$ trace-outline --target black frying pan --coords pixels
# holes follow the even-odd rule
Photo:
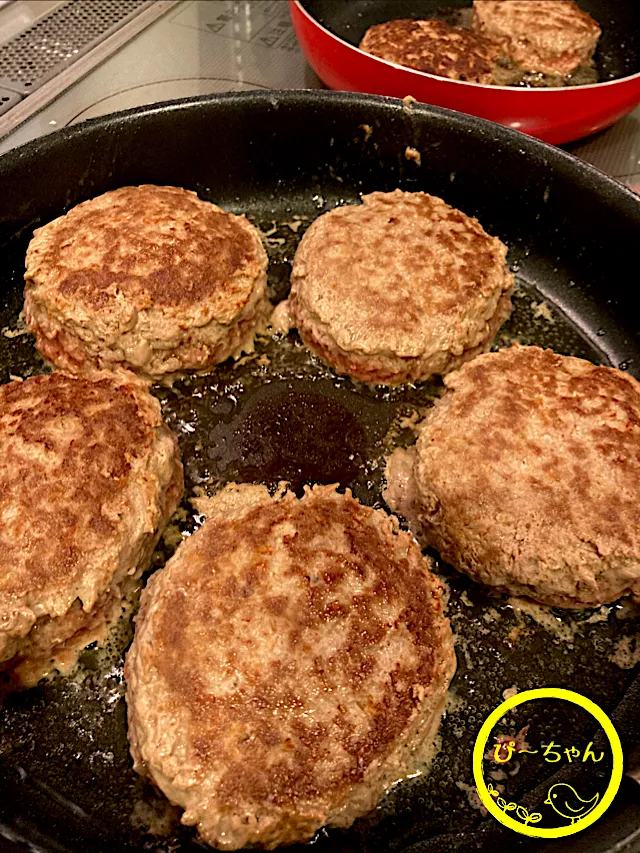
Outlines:
[[[540,344],[640,373],[639,300],[631,267],[640,238],[640,204],[632,193],[569,155],[498,126],[455,113],[368,96],[312,92],[260,93],[223,95],[151,107],[99,119],[34,142],[0,158],[0,267],[4,297],[0,326],[14,329],[21,305],[24,252],[33,228],[89,197],[121,185],[154,182],[187,187],[231,210],[247,212],[269,236],[271,295],[277,301],[286,295],[290,260],[301,232],[318,213],[372,190],[400,188],[433,192],[473,216],[510,246],[510,263],[520,279],[515,312],[499,340]],[[572,647],[533,621],[515,646],[506,636],[519,619],[507,602],[440,565],[451,586],[450,615],[459,640],[459,668],[454,685],[459,701],[443,725],[443,747],[428,778],[409,781],[394,790],[379,810],[347,832],[320,833],[314,849],[321,851],[493,851],[521,846],[525,841],[472,810],[458,784],[471,783],[471,748],[483,718],[500,703],[503,689],[563,685],[587,695],[613,715],[627,755],[640,741],[636,672],[614,666],[608,658],[619,634],[632,629],[634,621],[613,605],[599,622],[585,622],[590,613],[560,614],[557,624],[576,628]],[[298,491],[305,482],[340,482],[368,504],[381,505],[382,460],[393,444],[411,441],[401,417],[430,405],[437,383],[391,391],[357,386],[311,358],[292,332],[286,339],[260,343],[271,364],[222,365],[213,375],[177,383],[175,390],[157,389],[168,421],[180,437],[189,494],[197,484],[288,479]],[[121,655],[131,638],[125,627],[104,652],[85,651],[77,674],[9,697],[0,711],[0,822],[3,834],[45,851],[186,850],[200,848],[190,831],[175,826],[163,803],[132,770],[126,744]],[[528,849],[605,850],[640,826],[630,781],[606,817],[585,833],[561,842],[534,844]],[[28,336],[0,336],[1,381],[43,370]],[[576,721],[562,712],[538,723],[568,736]],[[526,774],[518,781],[522,798],[546,779]],[[421,152],[421,165],[404,157],[408,144]],[[552,323],[538,312],[544,299],[553,313]],[[187,503],[183,529],[195,525]]]

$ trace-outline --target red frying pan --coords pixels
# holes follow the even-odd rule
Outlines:
[[[400,66],[362,52],[357,46],[368,27],[396,18],[450,17],[461,9],[472,5],[471,0],[351,0],[342,3],[329,0],[290,0],[290,11],[296,35],[309,62],[326,85],[334,89],[404,97],[409,94],[422,102],[454,109],[494,121],[556,144],[578,139],[608,127],[627,114],[640,102],[640,3],[636,0],[579,0],[579,5],[599,22],[604,31],[595,58],[600,80],[598,84],[554,89],[542,89],[490,86],[450,80]]]

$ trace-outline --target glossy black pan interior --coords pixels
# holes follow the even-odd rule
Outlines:
[[[265,233],[271,257],[270,288],[275,301],[286,295],[291,256],[304,229],[317,214],[373,190],[426,190],[473,215],[510,246],[510,263],[520,279],[515,311],[501,339],[546,345],[640,374],[640,303],[633,266],[640,238],[640,204],[631,192],[562,152],[498,126],[447,111],[368,96],[319,92],[230,94],[157,106],[99,119],[29,144],[0,159],[0,283],[2,291],[0,359],[1,381],[43,370],[28,335],[13,335],[21,305],[24,254],[32,229],[85,199],[121,185],[149,182],[187,187],[230,210],[249,214]],[[608,657],[620,631],[632,629],[613,606],[591,625],[586,614],[551,616],[559,624],[576,628],[571,646],[533,622],[521,644],[504,639],[517,618],[507,602],[440,566],[451,585],[450,614],[458,637],[459,671],[454,685],[459,701],[445,721],[442,749],[430,778],[413,780],[396,788],[379,811],[347,832],[321,833],[313,849],[324,851],[495,851],[519,846],[524,841],[470,808],[463,786],[471,783],[471,746],[484,717],[500,703],[503,689],[561,685],[583,692],[612,713],[628,753],[639,741],[638,688],[634,670],[615,667]],[[297,490],[307,481],[338,482],[369,504],[381,505],[382,459],[393,443],[411,440],[400,419],[428,405],[438,385],[388,391],[357,386],[311,359],[292,332],[286,339],[258,345],[270,362],[222,366],[215,375],[177,384],[173,391],[157,389],[168,421],[179,435],[189,490],[234,479],[272,483],[288,478]],[[0,712],[0,822],[5,837],[28,840],[34,849],[50,851],[183,851],[200,847],[189,830],[175,828],[175,816],[132,771],[126,743],[121,653],[130,638],[124,630],[108,654],[84,653],[78,674],[9,698]],[[563,849],[605,850],[640,826],[639,810],[625,790],[607,817],[582,835],[560,842]],[[522,795],[545,780],[522,778]],[[421,152],[421,164],[404,156],[407,145]],[[181,527],[194,527],[188,503]],[[560,730],[573,722],[558,718]],[[486,612],[495,622],[486,631]]]

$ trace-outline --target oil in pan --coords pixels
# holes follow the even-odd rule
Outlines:
[[[187,499],[201,492],[211,492],[228,482],[260,482],[272,487],[286,479],[299,494],[306,483],[339,483],[367,505],[384,506],[382,495],[385,459],[393,447],[413,443],[415,422],[443,390],[440,381],[391,389],[366,386],[338,376],[313,356],[293,332],[285,336],[259,338],[254,352],[207,375],[187,378],[170,387],[155,387],[166,421],[178,436],[185,466],[186,496],[155,556],[155,567],[161,566],[179,542],[202,522]],[[556,611],[514,601],[480,587],[446,565],[435,565],[450,588],[448,610],[456,640],[458,667],[438,741],[439,749],[427,774],[418,755],[412,776],[393,788],[374,813],[347,831],[320,832],[314,850],[349,851],[401,850],[415,841],[475,827],[482,818],[473,790],[470,761],[474,739],[485,717],[510,693],[549,684],[564,684],[590,696],[606,710],[613,708],[630,683],[637,660],[634,611],[627,605],[616,604],[593,611]],[[49,850],[136,850],[173,851],[203,848],[191,831],[179,825],[179,813],[133,772],[127,744],[122,657],[133,636],[129,613],[113,631],[105,648],[85,650],[73,674],[6,698],[0,725],[0,813],[3,823]],[[601,362],[603,358],[564,317],[523,281],[517,282],[512,316],[500,332],[496,347],[518,341]],[[290,216],[286,222],[258,221],[270,252],[269,288],[275,302],[286,296],[291,259],[309,218]],[[1,318],[0,356],[16,375],[25,376],[45,370],[16,321],[21,304],[16,288]],[[543,733],[568,738],[580,720],[563,710],[539,722]],[[521,770],[515,791],[522,795],[542,780],[539,772]],[[25,245],[16,246],[14,276],[19,276]]]

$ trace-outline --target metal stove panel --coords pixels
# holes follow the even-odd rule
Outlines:
[[[22,100],[22,96],[16,92],[0,87],[0,115],[6,112]]]
[[[148,0],[72,0],[49,13],[29,27],[0,46],[0,86],[23,95],[28,95],[93,48],[126,23],[148,4]]]

